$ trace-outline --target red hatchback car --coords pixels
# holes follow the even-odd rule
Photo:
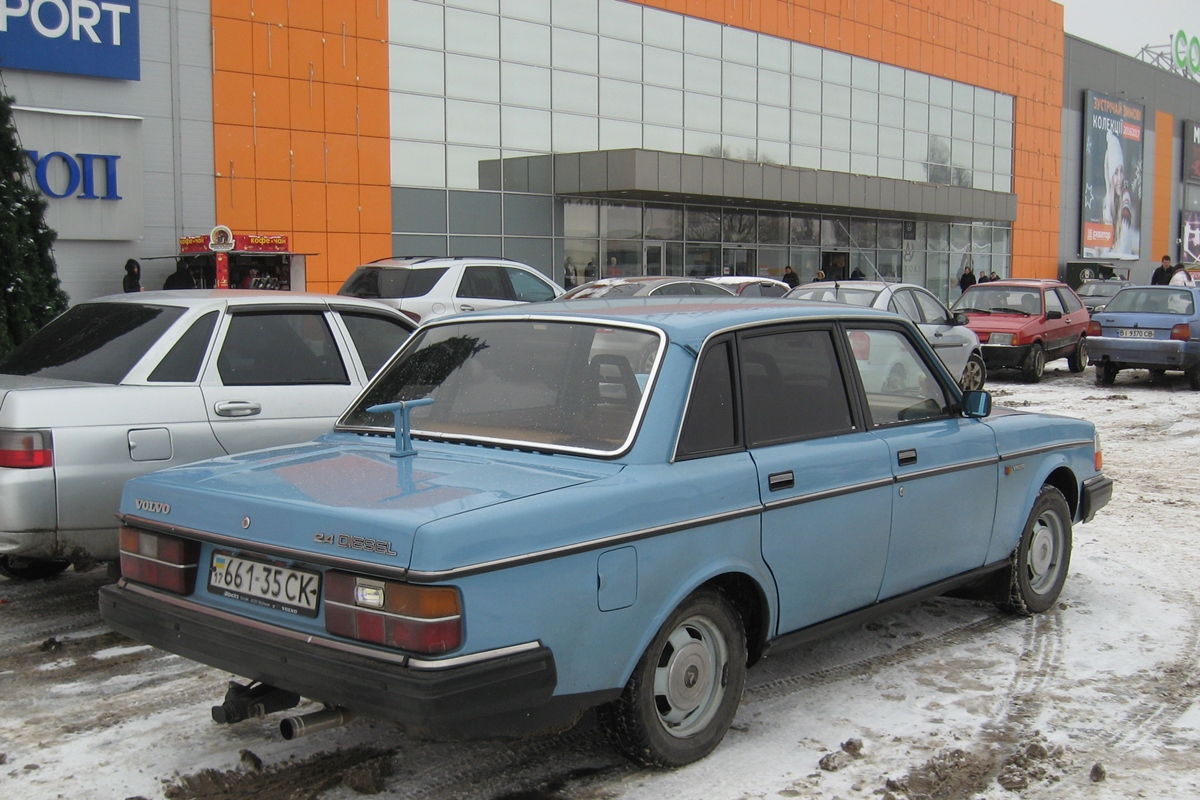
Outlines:
[[[978,284],[969,288],[954,305],[954,310],[967,314],[969,328],[978,335],[988,370],[1020,369],[1026,382],[1039,382],[1047,361],[1065,357],[1072,373],[1082,372],[1088,364],[1085,335],[1089,315],[1082,302],[1069,286],[1057,280],[1014,279]]]

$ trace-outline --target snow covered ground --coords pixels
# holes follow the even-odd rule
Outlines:
[[[536,798],[887,798],[1190,798],[1200,796],[1200,566],[1196,542],[1200,529],[1200,398],[1179,375],[1152,381],[1145,373],[1123,373],[1114,387],[1093,386],[1091,369],[1077,377],[1056,361],[1042,383],[1032,387],[998,375],[988,384],[997,404],[1086,417],[1099,426],[1105,449],[1105,472],[1117,481],[1115,497],[1092,524],[1075,527],[1072,570],[1059,606],[1039,618],[1014,618],[979,602],[941,598],[800,649],[773,655],[752,669],[735,727],[714,755],[683,770],[659,772],[635,768],[609,751],[590,717],[567,734],[517,742],[438,744],[411,741],[384,724],[366,720],[292,742],[280,740],[275,719],[223,727],[208,718],[229,676],[138,645],[105,630],[95,611],[95,589],[106,582],[100,570],[39,584],[0,583],[0,795],[11,798],[351,798],[366,790],[393,797]]]

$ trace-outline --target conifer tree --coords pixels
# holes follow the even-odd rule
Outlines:
[[[35,189],[29,174],[29,160],[20,147],[12,111],[13,99],[0,91],[0,356],[4,355],[31,335],[67,307],[68,298],[60,286],[51,247],[57,235],[45,223],[46,202]]]

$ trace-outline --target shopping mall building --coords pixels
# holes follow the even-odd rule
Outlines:
[[[1182,258],[1187,221],[1200,204],[1186,189],[1185,142],[1200,115],[1200,84],[1063,34],[1063,7],[1049,0],[881,0],[843,4],[817,0],[356,0],[6,0],[0,7],[0,76],[17,104],[17,129],[59,237],[55,254],[64,286],[75,301],[119,290],[126,258],[142,260],[145,285],[157,289],[183,246],[196,265],[211,257],[206,236],[218,224],[233,232],[232,284],[252,265],[277,273],[283,286],[334,292],[356,264],[391,255],[503,256],[532,264],[564,284],[600,274],[779,274],[788,263],[805,279],[862,272],[924,284],[949,298],[965,265],[1004,276],[1054,277],[1071,261],[1119,262],[1144,278],[1163,253]]]

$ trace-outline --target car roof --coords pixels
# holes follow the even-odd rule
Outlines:
[[[704,279],[713,283],[738,285],[748,283],[759,283],[763,282],[773,284],[788,286],[785,282],[766,276],[754,277],[756,276],[717,276]]]
[[[994,285],[1018,287],[1023,288],[1042,288],[1066,286],[1063,282],[1056,279],[1050,279],[1010,278],[996,281],[989,281],[985,283],[975,285],[985,287]]]
[[[331,304],[343,307],[352,306],[374,311],[383,311],[389,315],[404,318],[402,314],[382,303],[367,299],[322,293],[268,290],[214,289],[184,289],[139,292],[111,295],[88,299],[85,303],[123,303],[165,305],[192,308],[222,303],[231,306],[293,305],[302,304],[320,305]]]
[[[392,269],[396,268],[425,269],[441,268],[451,264],[469,261],[475,263],[512,265],[530,269],[529,265],[509,259],[493,257],[469,257],[406,256],[383,258],[361,265],[355,269]]]
[[[895,283],[883,281],[861,280],[847,280],[837,281],[827,281],[807,283],[798,286],[793,290],[800,290],[812,288],[831,288],[860,289],[878,292],[886,288],[895,288],[911,286],[914,284]]]
[[[452,317],[444,321],[430,322],[430,326],[496,318],[584,320],[605,323],[623,322],[651,326],[664,331],[672,341],[697,348],[713,333],[738,327],[775,322],[784,323],[802,320],[855,319],[901,319],[896,315],[885,311],[836,303],[805,301],[780,298],[747,298],[730,295],[729,297],[711,296],[630,297],[614,299],[561,300],[529,306],[519,306],[483,311]]]

